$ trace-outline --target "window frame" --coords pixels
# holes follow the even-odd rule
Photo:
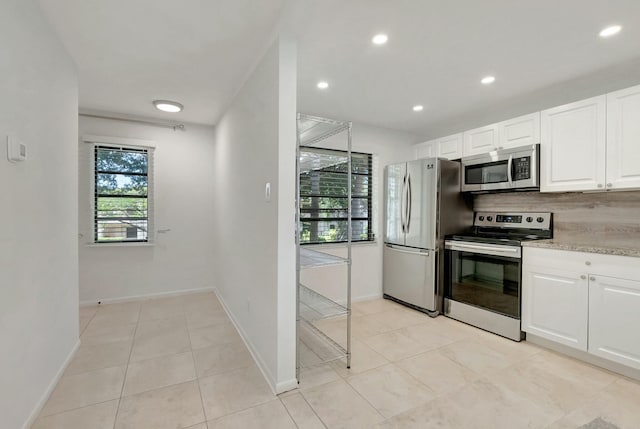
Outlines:
[[[367,157],[368,169],[368,174],[358,173],[351,172],[352,175],[359,175],[368,177],[367,196],[367,217],[354,219],[353,214],[351,221],[353,230],[353,221],[367,220],[367,239],[351,239],[351,243],[357,245],[376,244],[375,223],[375,200],[376,196],[375,185],[376,173],[374,169],[376,162],[374,154],[365,152],[351,151],[351,155],[363,155]],[[316,242],[303,241],[301,237],[298,238],[301,246],[339,246],[348,243],[348,240],[343,240]],[[349,152],[344,150],[313,146],[300,146],[301,153],[306,149],[315,150],[319,150],[341,154],[346,154]],[[347,221],[347,217],[341,218],[300,218],[300,224],[310,220],[313,222],[330,221]],[[338,172],[332,171],[331,173],[347,176],[347,172]],[[299,191],[300,193],[299,198],[308,197]],[[301,235],[303,231],[301,227],[299,234]],[[347,199],[346,195],[345,197],[335,197]],[[304,210],[300,208],[300,214]],[[363,199],[362,197],[356,197]]]
[[[89,186],[90,194],[89,198],[90,210],[89,227],[87,233],[89,246],[103,247],[136,246],[153,246],[155,243],[154,177],[155,164],[154,157],[156,147],[154,142],[145,140],[100,136],[83,136],[83,141],[88,144],[89,157],[90,162],[89,175]],[[147,151],[147,240],[133,240],[97,241],[97,224],[96,211],[97,207],[96,158],[96,151],[98,147],[112,148],[121,150],[140,151]]]

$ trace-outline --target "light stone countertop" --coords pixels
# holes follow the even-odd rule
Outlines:
[[[523,241],[522,246],[526,247],[547,248],[552,249],[604,254],[621,256],[640,257],[640,237],[634,236],[626,236],[603,234],[596,233],[589,236],[561,237],[545,240],[539,240]]]

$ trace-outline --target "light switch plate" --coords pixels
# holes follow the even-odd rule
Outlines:
[[[26,145],[13,136],[9,135],[7,138],[7,157],[9,161],[14,162],[19,162],[27,160],[27,150]]]

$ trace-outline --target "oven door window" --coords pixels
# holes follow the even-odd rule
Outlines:
[[[450,251],[449,269],[450,281],[447,287],[447,297],[456,301],[483,308],[505,315],[516,318],[520,318],[520,294],[521,260],[516,258],[512,258],[457,251]]]
[[[508,182],[508,160],[500,161],[475,165],[465,166],[465,183],[469,185],[476,184],[504,183]]]

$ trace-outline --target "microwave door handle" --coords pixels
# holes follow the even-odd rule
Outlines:
[[[511,186],[513,186],[513,172],[512,174],[513,166],[513,156],[512,153],[509,157],[507,167],[507,175],[508,181]]]

